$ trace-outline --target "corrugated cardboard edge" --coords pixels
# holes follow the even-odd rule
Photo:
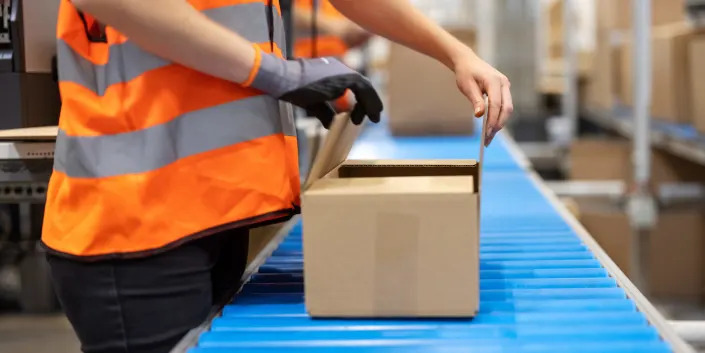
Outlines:
[[[487,111],[482,118],[482,128],[480,134],[480,145],[478,167],[478,187],[476,191],[478,195],[478,240],[479,242],[481,228],[480,230],[481,221],[480,223],[481,209],[481,193],[482,179],[484,160],[485,145],[486,141],[487,127]]]
[[[479,311],[481,306],[479,282],[480,255],[479,255],[481,239],[481,215],[482,209],[481,205],[482,193],[482,178],[484,163],[484,156],[487,133],[487,108],[485,114],[481,119],[482,128],[480,132],[480,141],[478,167],[477,177],[478,179],[478,187],[476,191],[477,195],[477,271],[477,286],[478,294],[476,298],[477,302],[476,304],[477,310],[474,316],[476,316]]]
[[[346,160],[354,144],[362,129],[362,125],[355,125],[351,122],[349,113],[342,113],[335,116],[321,148],[311,166],[309,174],[303,186],[304,191],[308,189],[313,183],[322,178],[333,170]]]
[[[0,141],[52,141],[56,140],[58,133],[58,126],[47,126],[43,127],[37,127],[13,129],[4,130],[0,130]]]

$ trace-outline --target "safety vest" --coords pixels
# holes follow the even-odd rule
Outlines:
[[[314,49],[314,41],[311,35],[311,31],[303,31],[303,33],[298,33],[294,48],[294,56],[301,58],[310,58],[314,56],[323,57],[327,56],[342,57],[349,49],[345,42],[340,38],[335,36],[324,34],[319,32],[317,36]],[[318,11],[318,16],[325,16],[331,18],[335,18],[344,19],[344,16],[327,0],[318,0],[318,8],[314,11]],[[313,11],[313,0],[295,0],[295,9],[301,9]]]
[[[55,153],[54,170],[49,183],[42,239],[45,246],[56,252],[83,257],[120,257],[145,255],[175,246],[189,240],[226,229],[286,219],[299,210],[299,184],[296,137],[290,107],[257,90],[210,76],[160,58],[143,50],[109,25],[102,30],[88,14],[82,14],[67,0],[61,0],[57,32],[57,47],[62,107]],[[285,38],[278,0],[187,0],[191,5],[213,20],[281,57]]]

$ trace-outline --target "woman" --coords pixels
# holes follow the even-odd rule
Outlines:
[[[295,130],[289,113],[291,104],[304,108],[328,125],[335,112],[328,103],[350,89],[357,102],[351,113],[352,122],[360,124],[365,117],[377,123],[383,104],[367,80],[334,58],[283,60],[284,34],[277,0],[61,0],[57,30],[57,45],[62,106],[53,173],[50,181],[42,236],[59,298],[86,352],[167,352],[190,329],[204,321],[214,301],[225,299],[239,281],[247,251],[247,229],[289,218],[299,210],[299,184]],[[508,79],[403,0],[330,0],[339,11],[365,29],[404,44],[437,59],[454,71],[458,85],[480,117],[485,112],[483,93],[489,97],[488,117],[490,136],[500,130],[513,110]]]

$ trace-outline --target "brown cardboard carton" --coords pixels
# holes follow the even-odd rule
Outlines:
[[[34,127],[2,130],[0,130],[0,141],[23,141],[27,140],[38,141],[55,141],[58,134],[58,126],[45,126],[43,127]]]
[[[633,177],[633,170],[631,162],[632,144],[628,139],[593,139],[585,138],[574,141],[570,148],[569,166],[568,173],[570,178],[576,180],[623,180],[629,183]],[[654,186],[666,183],[685,182],[703,182],[705,174],[705,166],[690,161],[655,148],[652,151],[652,158],[651,181]]]
[[[583,138],[574,141],[570,146],[568,175],[570,179],[579,180],[623,180],[628,178],[631,164],[630,161],[631,145],[626,140],[604,139],[596,139]]]
[[[479,221],[480,163],[475,161],[344,161],[358,130],[343,116],[337,116],[304,188],[302,201],[304,240],[305,301],[308,313],[314,317],[471,317],[476,314],[479,304]]]
[[[618,16],[617,11],[616,0],[596,0],[595,4],[596,8],[595,15],[596,26],[598,31],[609,30],[615,28],[618,20],[617,18]]]
[[[651,0],[652,26],[657,26],[680,22],[687,20],[687,16],[685,10],[685,0]],[[616,28],[626,30],[631,30],[633,22],[632,0],[605,0],[614,3],[601,8],[607,11],[612,10],[614,13],[613,17],[608,15],[607,20],[612,20]],[[599,16],[604,16],[604,12],[600,12],[598,7],[598,23],[601,23]]]
[[[699,35],[692,38],[689,46],[690,84],[691,99],[693,103],[693,123],[695,127],[700,133],[705,134],[705,99],[702,98],[705,97],[705,35]]]
[[[648,268],[649,293],[656,297],[689,300],[698,300],[704,297],[705,291],[705,209],[692,205],[680,205],[682,206],[661,209],[656,226],[650,233]],[[588,231],[619,267],[629,276],[631,271],[630,267],[632,252],[632,232],[627,215],[620,206],[605,199],[578,199],[580,220]]]
[[[652,84],[651,115],[656,119],[677,123],[690,123],[692,119],[691,78],[688,50],[688,44],[696,32],[690,25],[682,23],[655,27],[652,32],[651,50],[652,66]],[[633,106],[633,50],[631,40],[627,40],[622,51],[620,73],[622,88],[619,99],[628,106]]]
[[[457,87],[453,73],[446,67],[434,60],[397,44],[392,44],[389,51],[388,80],[388,97],[387,110],[389,114],[389,124],[391,132],[396,135],[460,134],[472,134],[474,125],[472,120],[473,112],[473,107],[470,101],[461,94]],[[471,46],[474,44],[475,36],[474,30],[450,30],[461,41]]]
[[[56,31],[58,14],[59,2],[50,0],[22,1],[22,12],[21,16],[23,21],[22,33],[24,50],[24,72],[47,73],[51,73],[52,56],[56,55]]]
[[[683,206],[665,209],[660,212],[660,217],[655,228],[651,233],[650,250],[650,269],[651,293],[656,296],[689,299],[703,298],[705,286],[705,213],[702,208],[682,205]]]
[[[692,114],[689,90],[690,77],[688,70],[687,44],[692,32],[689,28],[679,27],[666,28],[662,31],[654,30],[652,44],[652,115],[656,118],[679,123],[690,123]]]
[[[599,199],[597,200],[580,198],[576,200],[580,214],[579,220],[591,235],[621,270],[628,274],[631,260],[631,229],[629,220],[626,214],[621,207],[607,200]]]
[[[274,239],[284,227],[285,223],[279,223],[256,228],[250,230],[249,234],[248,255],[247,265],[251,264],[257,257]]]
[[[593,65],[592,74],[588,79],[586,90],[586,101],[589,106],[606,110],[612,109],[614,105],[616,90],[616,86],[615,81],[616,71],[614,67],[614,50],[610,43],[609,32],[602,30],[598,30],[595,50],[592,56]]]
[[[617,89],[619,102],[624,105],[633,106],[633,102],[634,94],[633,92],[632,45],[630,40],[626,40],[617,50],[617,69],[616,78],[617,76],[618,84]]]

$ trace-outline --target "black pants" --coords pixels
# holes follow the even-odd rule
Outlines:
[[[83,353],[101,353],[168,352],[191,329],[201,324],[207,317],[213,304],[223,300],[237,289],[246,264],[248,241],[248,231],[239,229],[230,231],[196,240],[160,254],[143,258],[94,262],[81,262],[51,255],[48,258],[56,291],[67,316],[79,338]]]

